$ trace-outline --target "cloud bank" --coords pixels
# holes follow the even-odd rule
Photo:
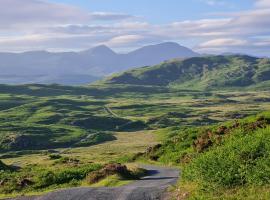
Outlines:
[[[101,44],[106,44],[113,48],[133,48],[151,43],[157,43],[165,41],[176,41],[203,53],[242,52],[258,55],[269,56],[270,44],[270,0],[254,0],[254,5],[253,9],[248,10],[236,13],[218,13],[210,18],[195,20],[177,21],[165,24],[153,24],[146,21],[142,18],[123,13],[91,12],[78,7],[64,4],[51,3],[43,0],[1,0],[0,9],[0,51],[17,51],[38,50],[42,49],[54,51],[58,51],[79,50],[92,47]],[[205,2],[211,5],[221,4],[226,1],[219,1],[211,0]]]

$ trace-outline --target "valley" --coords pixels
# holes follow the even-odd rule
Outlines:
[[[184,180],[173,190],[172,195],[185,195],[181,192],[177,193],[179,187],[187,193],[190,198],[202,195],[207,199],[207,195],[218,196],[210,187],[214,187],[226,192],[233,187],[233,180],[229,185],[216,183],[216,179],[209,179],[207,183],[198,178],[205,171],[196,164],[202,155],[211,156],[212,149],[208,151],[195,150],[207,148],[211,146],[215,152],[224,145],[230,150],[232,144],[226,141],[237,136],[238,130],[241,137],[245,138],[239,126],[253,134],[267,138],[268,130],[268,114],[263,112],[270,109],[269,76],[269,60],[239,56],[219,57],[188,59],[184,61],[165,62],[157,66],[145,67],[115,75],[90,85],[83,86],[43,85],[39,84],[21,85],[0,85],[0,148],[1,170],[0,174],[1,182],[0,193],[2,198],[26,195],[44,194],[62,188],[89,186],[94,184],[88,180],[93,176],[99,176],[100,171],[112,163],[120,163],[128,166],[132,174],[137,174],[137,163],[151,163],[157,165],[175,166],[184,170],[185,176]],[[121,186],[137,179],[133,177],[126,177],[114,172],[104,179],[95,183],[100,186]],[[244,125],[237,125],[236,130],[228,128],[229,133],[219,135],[220,131],[213,131],[214,136],[204,136],[205,130],[215,130],[219,127],[233,127],[229,124],[239,121]],[[252,191],[268,190],[249,180],[245,180],[253,184],[255,189],[245,183],[236,184],[237,192],[242,192],[247,187]],[[232,76],[227,76],[232,74],[227,68],[244,65],[247,73],[236,73]],[[201,72],[201,62],[205,63],[209,60],[210,71]],[[268,158],[268,146],[262,146],[265,158],[263,165],[267,166]],[[207,184],[207,192],[203,193],[196,184]],[[261,181],[262,185],[267,187],[268,183],[255,174],[256,181]],[[189,76],[182,78],[182,69],[192,70],[184,74]],[[185,170],[187,165],[189,170],[198,169],[192,178],[192,171]],[[247,79],[247,85],[238,85]],[[170,75],[176,71],[181,73],[175,74],[176,78]],[[206,166],[215,164],[204,161]],[[194,67],[196,63],[198,71],[193,72]],[[216,74],[216,67],[220,68],[220,73]],[[213,64],[213,60],[224,64]],[[268,169],[261,168],[263,174]],[[216,177],[214,172],[208,176]],[[155,79],[162,81],[160,85]],[[137,84],[140,80],[144,84]],[[220,173],[225,172],[216,170]]]
[[[270,11],[270,0],[193,0],[189,1],[139,0],[133,1],[119,0],[1,0],[0,7],[0,200],[270,200]]]

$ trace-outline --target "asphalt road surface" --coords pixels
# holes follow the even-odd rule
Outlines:
[[[145,177],[128,185],[120,187],[114,188],[107,188],[103,187],[99,188],[83,187],[67,189],[57,191],[49,193],[43,196],[22,197],[14,198],[12,200],[160,200],[164,198],[165,191],[169,186],[174,185],[179,177],[179,170],[170,168],[165,168],[154,166],[141,166],[149,171],[148,176]]]

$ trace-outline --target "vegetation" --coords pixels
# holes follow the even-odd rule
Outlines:
[[[101,181],[98,182],[91,185],[93,187],[117,187],[122,186],[128,184],[133,180],[135,179],[135,180],[147,175],[147,170],[143,169],[133,165],[134,166],[128,166],[126,171],[126,169],[122,170],[126,173],[121,172],[113,173],[111,173],[115,175],[109,175],[104,177],[106,178],[102,178]]]
[[[97,183],[91,185],[91,187],[120,187],[128,184],[132,182],[132,180],[128,179],[123,179],[121,176],[117,175],[110,175],[112,176],[108,176],[103,179]]]
[[[49,157],[57,160],[54,165],[49,167],[34,165],[29,165],[26,167],[13,170],[1,162],[0,183],[1,184],[0,191],[1,194],[16,194],[34,192],[40,192],[63,187],[73,187],[87,184],[88,185],[99,186],[97,185],[111,186],[122,185],[136,179],[138,179],[148,173],[144,170],[139,168],[127,168],[127,166],[115,163],[103,165],[97,164],[83,164],[78,160],[65,157],[56,157],[50,155]]]
[[[221,56],[199,57],[191,58],[180,61],[169,61],[153,67],[148,67],[140,68],[128,71],[116,76],[110,77],[104,83],[115,84],[148,85],[164,86],[168,86],[180,88],[207,89],[212,89],[234,87],[255,87],[258,85],[266,87],[267,85],[269,88],[270,72],[270,63],[269,59],[259,59],[254,57],[238,55],[239,56]]]
[[[268,92],[224,92],[214,91],[210,92],[196,91],[190,91],[178,89],[171,89],[166,87],[144,86],[126,86],[122,85],[114,86],[108,86],[104,85],[87,87],[73,87],[53,85],[48,86],[42,85],[8,86],[0,85],[0,152],[28,150],[43,150],[56,148],[79,147],[97,144],[107,141],[111,141],[116,139],[113,134],[116,130],[122,132],[164,128],[178,125],[187,126],[209,124],[244,116],[264,110],[269,109],[270,96]]]
[[[244,199],[242,195],[246,195],[249,190],[251,193],[255,190],[265,190],[269,192],[270,180],[270,145],[270,113],[266,112],[258,115],[235,121],[217,125],[200,127],[177,130],[175,136],[169,139],[162,145],[157,145],[145,152],[145,156],[152,160],[182,166],[183,170],[182,178],[183,182],[180,182],[181,191],[179,195],[184,195],[186,199],[211,199],[215,198],[222,199],[230,199],[233,195],[224,196],[228,191],[233,190],[237,191],[237,195],[233,198]],[[192,184],[195,188],[188,188]],[[250,189],[243,193],[246,188]]]
[[[21,195],[39,194],[61,188],[84,186],[109,186],[119,186],[130,183],[133,180],[142,176],[145,172],[137,167],[128,165],[127,167],[132,175],[131,177],[125,177],[117,175],[105,176],[99,181],[97,183],[91,184],[87,181],[87,177],[91,172],[96,173],[109,163],[126,163],[132,155],[140,151],[142,151],[149,145],[154,145],[156,142],[152,133],[135,132],[133,133],[118,133],[114,136],[118,139],[103,144],[86,147],[76,147],[68,149],[59,149],[47,151],[36,151],[32,152],[28,151],[12,152],[4,154],[3,163],[7,163],[10,170],[11,164],[16,170],[3,171],[0,180],[4,180],[1,186],[0,197],[7,197]],[[43,186],[36,187],[38,183],[40,183],[39,179],[45,172],[50,174],[53,173],[52,177],[56,177],[53,180],[58,182],[50,182],[53,184],[40,184]],[[23,187],[17,186],[17,181],[25,179],[32,182]],[[60,175],[65,177],[65,179],[60,183],[58,178]],[[96,168],[89,172],[92,166]],[[145,141],[140,140],[143,136]],[[87,173],[83,172],[88,169]]]
[[[0,160],[0,171],[12,170],[11,169],[11,168],[5,164]]]
[[[104,166],[101,170],[90,173],[86,178],[86,180],[89,184],[93,184],[98,182],[101,180],[110,176],[116,175],[120,178],[126,180],[138,179],[143,176],[146,175],[147,171],[139,168],[136,168],[132,171],[127,168],[127,166],[119,164],[113,163],[112,163]]]
[[[8,194],[21,192],[42,191],[45,189],[51,189],[59,187],[68,186],[74,186],[79,185],[82,180],[91,172],[100,169],[101,166],[97,164],[79,165],[81,166],[75,165],[70,165],[63,167],[56,166],[57,170],[47,167],[43,167],[35,165],[29,165],[29,166],[11,171],[12,170],[5,170],[0,172],[0,178],[1,182],[0,193],[3,194]]]
[[[83,87],[77,87],[54,85],[24,85],[18,86],[0,85],[0,197],[14,196],[36,192],[44,192],[65,187],[87,185],[94,182],[94,186],[115,186],[122,185],[143,174],[141,170],[127,168],[125,173],[105,173],[104,168],[110,163],[120,163],[121,168],[137,159],[146,159],[156,162],[183,167],[183,180],[180,184],[181,192],[176,191],[181,198],[198,199],[243,199],[244,195],[254,197],[253,192],[265,194],[269,191],[269,124],[270,114],[262,111],[270,110],[269,75],[269,60],[243,56],[218,56],[216,57],[192,58],[182,61],[167,62],[155,67],[147,67],[131,71],[109,78],[105,82]],[[260,199],[268,199],[266,195]],[[240,68],[244,70],[239,73]]]
[[[270,97],[269,92],[257,91],[230,92],[218,91],[207,92],[203,91],[190,91],[172,88],[151,86],[127,86],[123,85],[111,86],[104,85],[84,87],[73,87],[53,85],[48,86],[44,85],[0,86],[1,93],[0,98],[0,141],[2,153],[0,159],[5,163],[18,169],[9,173],[14,179],[7,181],[1,192],[3,196],[17,194],[46,191],[63,187],[78,186],[85,183],[85,177],[64,182],[51,182],[55,184],[37,188],[39,173],[45,169],[52,171],[64,171],[72,166],[84,167],[94,162],[103,165],[109,162],[118,162],[125,163],[134,161],[133,155],[143,151],[149,146],[154,146],[160,141],[182,134],[182,143],[174,144],[163,151],[170,156],[159,154],[160,158],[153,154],[152,158],[164,163],[177,165],[181,164],[179,158],[190,152],[193,148],[187,148],[197,136],[194,126],[199,127],[246,116],[270,109]],[[117,175],[108,176],[96,184],[105,185],[120,185],[128,182]],[[17,180],[33,181],[23,188],[17,185]],[[63,172],[68,177],[73,175]]]

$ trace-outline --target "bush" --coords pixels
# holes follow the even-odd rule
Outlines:
[[[96,183],[101,180],[109,176],[114,175],[119,175],[120,177],[129,179],[134,178],[134,177],[131,171],[129,171],[125,165],[123,165],[119,164],[113,163],[105,166],[105,167],[98,171],[93,172],[87,175],[86,181],[90,184]]]
[[[88,146],[102,143],[107,141],[111,141],[116,140],[116,138],[112,133],[108,132],[96,132],[98,133],[93,133],[89,135],[88,136],[88,137],[80,141],[73,146],[77,147]]]
[[[49,158],[52,160],[56,160],[62,158],[62,156],[58,154],[53,154],[49,155]]]
[[[93,171],[97,170],[101,168],[101,166],[96,164],[90,164],[92,165],[88,165],[80,167],[75,167],[67,169],[59,169],[59,170],[55,172],[48,170],[40,169],[42,170],[37,171],[38,175],[37,173],[36,183],[34,186],[38,188],[43,188],[48,187],[48,186],[57,184],[57,185],[61,184],[70,183],[68,182],[83,180],[87,175],[89,173]]]
[[[80,163],[80,160],[79,160],[75,158],[66,157],[62,157],[54,162],[57,164],[72,164],[76,165]]]
[[[37,181],[36,184],[37,189],[38,188],[42,188],[55,184],[56,176],[54,172],[50,171],[44,171],[42,172],[38,175]]]
[[[0,160],[0,171],[10,170],[11,168],[5,164]]]
[[[213,185],[230,187],[248,184],[263,185],[270,184],[270,129],[269,127],[265,129],[260,129],[252,133],[246,134],[243,130],[237,132],[231,137],[224,142],[224,145],[213,148],[197,157],[191,164],[186,166],[183,171],[184,179],[193,180],[204,183],[209,186],[215,186]]]

